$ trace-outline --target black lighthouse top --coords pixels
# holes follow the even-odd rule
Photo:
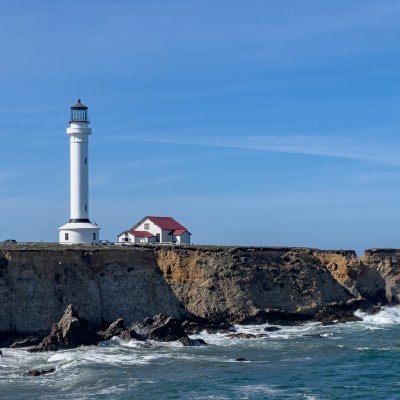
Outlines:
[[[84,122],[89,123],[90,121],[88,115],[88,107],[83,104],[82,104],[80,99],[78,99],[78,102],[72,106],[71,107],[71,112],[70,123],[73,122]]]

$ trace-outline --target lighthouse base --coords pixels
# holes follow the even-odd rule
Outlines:
[[[99,241],[99,234],[100,228],[98,225],[87,222],[70,222],[59,228],[59,244],[97,244]]]

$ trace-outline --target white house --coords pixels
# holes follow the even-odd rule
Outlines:
[[[158,243],[169,244],[190,244],[190,237],[191,233],[183,226],[171,217],[166,217],[146,216],[137,223],[131,228],[119,234],[118,239],[119,242],[130,242],[136,244],[154,244]]]

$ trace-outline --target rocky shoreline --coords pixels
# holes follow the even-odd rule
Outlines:
[[[30,347],[31,351],[54,350],[92,344],[118,336],[123,340],[178,340],[185,345],[204,345],[193,341],[187,335],[203,330],[234,335],[233,324],[296,324],[308,321],[330,324],[358,320],[353,311],[361,309],[375,313],[381,305],[394,305],[399,303],[400,283],[400,249],[368,249],[361,258],[355,252],[342,250],[334,251],[301,248],[188,246],[118,247],[97,248],[86,246],[71,247],[54,245],[41,246],[1,245],[0,252],[0,346]]]

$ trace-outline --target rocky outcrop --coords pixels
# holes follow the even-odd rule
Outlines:
[[[208,329],[229,331],[231,323],[290,323],[318,318],[325,323],[350,320],[354,305],[368,308],[370,304],[398,304],[400,300],[400,250],[384,249],[368,249],[361,258],[352,251],[328,251],[301,248],[188,246],[120,247],[68,246],[43,244],[39,245],[0,245],[0,342],[9,344],[21,337],[20,332],[31,333],[32,339],[48,334],[49,327],[60,318],[68,304],[74,304],[80,316],[98,330],[116,320],[114,335],[128,339],[129,329],[121,326],[120,318],[127,324],[160,314],[182,321],[187,320],[185,327],[193,332],[202,329],[202,324],[208,324]],[[111,334],[104,331],[105,338]]]
[[[100,331],[96,332],[93,326],[86,320],[79,317],[78,313],[71,304],[65,311],[60,321],[52,326],[51,333],[42,340],[39,344],[27,349],[30,352],[37,352],[54,351],[75,348],[84,345],[96,345],[101,341],[109,340],[117,336],[126,342],[132,339],[143,341],[150,340],[162,342],[180,341],[184,346],[205,345],[205,341],[193,340],[189,338],[179,321],[174,318],[163,315],[158,315],[152,318],[148,317],[141,322],[134,323],[126,329],[124,321],[121,317],[114,322],[104,331]]]
[[[72,305],[69,305],[60,321],[53,325],[51,332],[48,336],[43,339],[41,343],[27,350],[30,352],[37,352],[52,351],[75,348],[84,345],[95,345],[99,342],[99,337],[91,324],[87,320],[80,318],[77,312]]]
[[[132,339],[143,339],[140,337],[133,331],[129,331],[125,326],[124,319],[120,318],[112,323],[105,331],[101,331],[97,332],[98,336],[99,336],[105,341],[112,339],[114,337],[118,337],[124,340],[124,341],[128,341]]]
[[[179,341],[186,346],[191,346],[194,344],[180,324],[176,319],[163,315],[158,315],[153,318],[146,318],[143,322],[134,324],[129,327],[129,330],[134,331],[145,340],[147,339],[162,342]]]

